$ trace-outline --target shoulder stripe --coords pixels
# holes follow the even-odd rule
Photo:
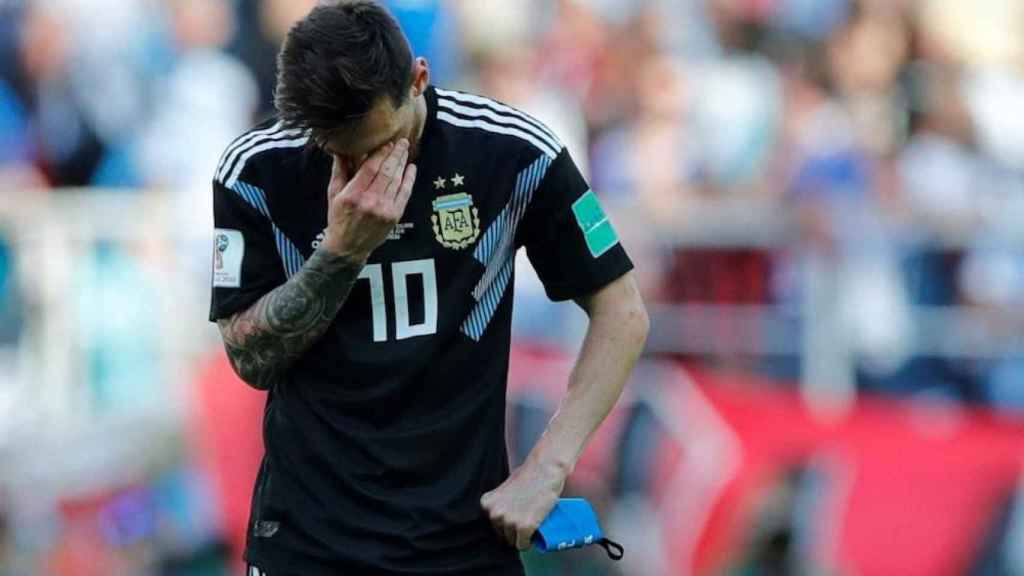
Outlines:
[[[308,141],[308,135],[303,137],[265,142],[247,149],[237,160],[233,169],[228,176],[223,182],[228,188],[232,188],[242,172],[247,162],[254,156],[263,152],[274,149],[297,148],[305,146]]]
[[[239,149],[233,160],[225,164],[224,169],[220,171],[223,175],[220,180],[226,183],[230,174],[233,173],[243,158],[247,159],[246,154],[250,151],[258,147],[271,143],[281,142],[294,140],[302,137],[302,133],[290,135],[284,132],[279,132],[253,140],[249,145]]]
[[[496,101],[492,99],[461,92],[441,89],[436,89],[436,93],[440,96],[466,104],[475,106],[488,108],[494,111],[508,115],[513,115],[529,123],[542,132],[558,144],[557,148],[561,149],[563,147],[561,142],[553,132],[543,123],[526,113]]]
[[[500,114],[488,108],[475,108],[459,105],[454,100],[438,99],[438,106],[464,117],[477,118],[487,118],[500,124],[509,125],[520,128],[532,134],[547,144],[549,148],[561,151],[562,144],[531,124],[513,115]]]
[[[287,278],[289,279],[300,271],[305,262],[304,257],[288,236],[274,223],[268,207],[265,191],[259,187],[251,185],[243,181],[238,181],[230,188],[233,192],[239,195],[243,200],[254,208],[270,222],[275,238],[275,242]]]
[[[225,150],[218,164],[216,175],[217,179],[221,179],[221,173],[225,170],[225,165],[230,164],[229,159],[233,157],[236,150],[257,138],[264,135],[272,134],[281,129],[281,123],[278,122],[271,126],[263,129],[250,131],[234,139],[231,143]]]
[[[230,145],[222,157],[216,173],[216,179],[223,181],[230,172],[237,158],[248,149],[264,141],[277,138],[290,137],[296,137],[301,135],[301,130],[282,130],[280,121],[269,128],[250,132],[242,136]]]
[[[238,181],[231,189],[253,207],[261,214],[267,218],[271,218],[264,191],[258,187],[252,186],[242,181]]]
[[[552,148],[545,142],[538,139],[533,135],[520,129],[497,125],[487,121],[478,119],[474,120],[469,120],[457,117],[445,112],[438,111],[437,119],[446,122],[455,126],[466,128],[474,128],[493,133],[515,136],[527,141],[534,145],[546,155],[552,158],[557,157],[559,151]]]
[[[280,130],[270,133],[264,134],[249,141],[235,150],[218,171],[217,175],[223,182],[235,167],[240,157],[249,150],[254,147],[270,141],[276,141],[301,137],[303,133],[297,130]]]

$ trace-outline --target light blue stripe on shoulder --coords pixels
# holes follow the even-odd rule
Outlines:
[[[289,279],[300,271],[305,261],[304,257],[296,246],[272,220],[264,190],[258,187],[239,180],[235,182],[231,189],[262,215],[271,221],[276,246],[286,275]]]
[[[270,214],[266,198],[265,192],[260,188],[238,180],[231,189],[261,214],[270,219]]]

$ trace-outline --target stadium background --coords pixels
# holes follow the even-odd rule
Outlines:
[[[436,83],[485,93],[533,112],[557,130],[588,173],[637,263],[654,322],[649,348],[621,404],[581,461],[569,489],[596,502],[607,532],[627,545],[626,561],[613,566],[596,550],[527,558],[531,575],[779,574],[901,576],[1024,574],[1024,329],[1024,2],[1008,0],[389,0],[419,53],[431,59]],[[0,575],[226,574],[234,570],[257,459],[262,397],[233,378],[206,314],[210,263],[210,178],[224,145],[271,109],[276,45],[290,24],[312,6],[311,0],[0,0]],[[509,414],[512,457],[520,460],[551,414],[586,322],[578,310],[549,304],[525,265],[517,278],[516,327]]]

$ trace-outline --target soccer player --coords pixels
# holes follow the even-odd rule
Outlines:
[[[372,1],[345,1],[319,5],[290,31],[280,54],[276,104],[278,116],[237,139],[224,153],[214,181],[215,232],[212,319],[218,322],[234,370],[251,386],[269,392],[264,417],[265,453],[254,490],[246,554],[251,574],[288,575],[434,574],[499,576],[524,573],[518,556],[555,503],[586,442],[616,402],[645,341],[649,323],[627,257],[599,203],[555,134],[530,116],[486,98],[430,86],[427,61],[412,56],[408,42],[392,17]],[[514,253],[523,246],[553,300],[575,300],[590,316],[589,330],[560,408],[523,465],[510,474],[505,443],[505,396],[509,357]]]

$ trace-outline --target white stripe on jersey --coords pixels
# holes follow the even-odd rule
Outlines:
[[[282,130],[282,124],[280,121],[268,128],[251,132],[241,137],[228,147],[218,167],[216,174],[216,179],[223,182],[238,156],[259,143],[276,138],[297,136],[301,135],[301,130]]]
[[[558,144],[554,147],[560,150],[564,146],[556,135],[541,122],[529,115],[519,110],[502,104],[494,100],[487,98],[465,93],[441,89],[437,88],[436,93],[440,96],[465,103],[488,107],[494,111],[516,116],[525,121],[533,125],[538,129],[545,133],[550,139]]]
[[[230,159],[234,157],[236,150],[250,142],[254,139],[264,135],[272,134],[281,129],[282,123],[279,121],[270,127],[258,130],[251,131],[236,138],[226,149],[221,158],[217,168],[216,177],[220,181],[223,177],[223,173],[231,163]]]
[[[499,122],[507,124],[511,124],[527,131],[546,143],[550,148],[560,151],[562,147],[560,142],[553,139],[534,125],[522,120],[516,116],[504,114],[500,114],[490,109],[484,108],[472,108],[460,105],[453,100],[439,98],[438,103],[439,107],[447,109],[457,113],[463,116],[467,116],[475,118],[487,118]]]
[[[446,122],[455,126],[467,128],[474,128],[493,133],[516,136],[531,143],[551,158],[557,157],[559,151],[550,147],[547,143],[540,140],[530,133],[514,128],[494,124],[481,120],[469,120],[453,116],[446,112],[439,111],[437,115],[438,120]]]
[[[248,149],[241,157],[229,176],[223,183],[228,189],[232,188],[237,181],[249,159],[256,155],[266,151],[274,149],[295,148],[305,146],[309,139],[308,135],[300,138],[267,142]]]

